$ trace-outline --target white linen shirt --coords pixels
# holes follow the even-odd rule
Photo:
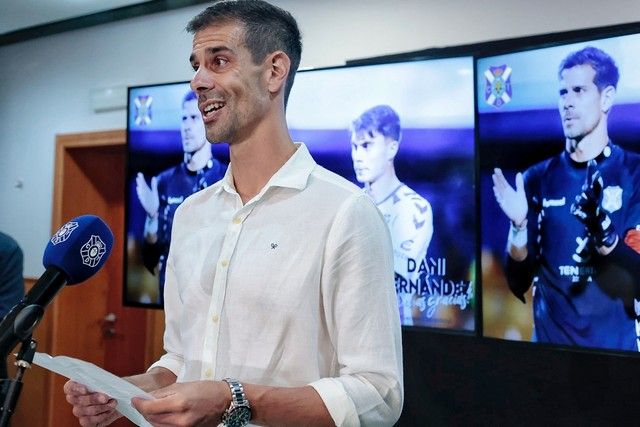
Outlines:
[[[320,396],[337,426],[392,425],[400,415],[403,399],[401,336],[393,278],[393,255],[388,229],[373,202],[355,185],[316,164],[303,144],[297,144],[296,152],[255,197],[244,205],[234,188],[230,166],[222,180],[188,198],[176,211],[166,273],[164,355],[152,367],[160,366],[171,370],[180,382],[234,377],[243,382],[274,386],[313,386]]]

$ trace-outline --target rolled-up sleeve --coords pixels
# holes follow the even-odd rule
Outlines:
[[[160,359],[150,366],[149,370],[156,367],[162,367],[168,369],[178,377],[184,366],[183,346],[181,340],[181,315],[183,308],[182,300],[179,293],[177,285],[172,253],[170,249],[165,276],[165,289],[164,301],[165,307],[165,329],[163,338],[165,354],[162,355]]]
[[[339,373],[337,377],[321,379],[310,384],[319,394],[337,426],[392,426],[400,416],[403,400],[402,356],[401,333],[394,285],[392,246],[388,230],[377,208],[365,194],[357,194],[345,201],[335,218],[328,237],[324,256],[321,287],[323,310],[331,342],[335,349]]]

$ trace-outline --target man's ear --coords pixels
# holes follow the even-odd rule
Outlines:
[[[267,77],[269,93],[275,94],[284,89],[289,72],[291,64],[290,58],[283,51],[276,51],[269,55],[267,59],[268,63]]]
[[[601,97],[601,108],[604,113],[608,113],[613,105],[614,100],[616,92],[616,88],[610,85],[603,89],[600,95]]]
[[[399,142],[396,140],[388,138],[387,141],[387,160],[392,161],[395,157],[398,151],[399,147]]]

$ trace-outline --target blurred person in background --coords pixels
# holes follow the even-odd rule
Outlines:
[[[23,260],[23,253],[17,242],[7,234],[0,232],[0,318],[3,318],[11,309],[16,304],[21,300],[24,295]]]

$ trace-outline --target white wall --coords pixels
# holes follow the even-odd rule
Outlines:
[[[0,228],[16,238],[25,252],[25,275],[35,277],[42,273],[41,256],[50,235],[55,134],[126,128],[125,111],[95,113],[90,109],[89,96],[91,89],[122,85],[137,85],[190,79],[191,73],[188,64],[191,37],[183,31],[186,21],[205,6],[187,8],[65,33],[7,46],[0,48]],[[640,21],[640,3],[636,0],[574,0],[568,1],[544,0],[278,0],[275,3],[291,11],[298,20],[303,33],[303,67],[314,67],[340,64],[350,59],[535,34]],[[22,188],[15,188],[17,178],[25,181]]]

